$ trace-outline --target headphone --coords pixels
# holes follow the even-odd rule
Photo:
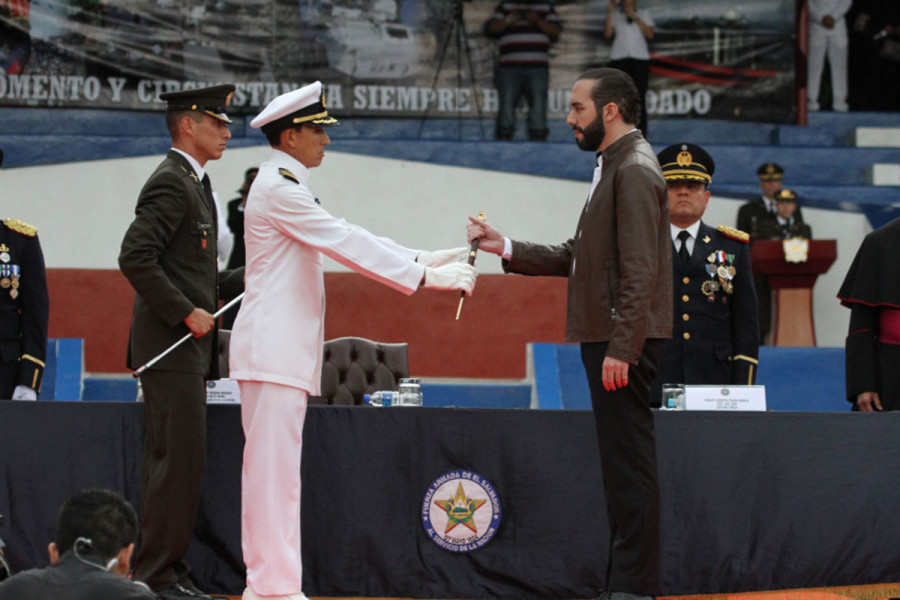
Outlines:
[[[108,561],[104,567],[92,561],[88,560],[80,555],[78,551],[90,553],[95,551],[92,540],[91,538],[83,537],[77,537],[73,547],[73,551],[77,559],[86,564],[109,571],[119,563],[117,556]]]

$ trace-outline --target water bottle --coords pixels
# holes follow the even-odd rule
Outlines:
[[[685,386],[682,384],[662,384],[662,395],[661,408],[664,410],[685,410]]]
[[[374,406],[390,406],[397,402],[398,393],[393,391],[377,391],[370,394],[365,394],[363,397],[365,403]]]
[[[416,378],[401,378],[399,382],[399,396],[397,404],[405,406],[422,406],[422,396],[420,379]]]

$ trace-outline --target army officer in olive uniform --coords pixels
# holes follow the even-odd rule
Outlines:
[[[660,404],[662,383],[705,384],[753,384],[756,376],[759,340],[757,301],[750,265],[749,235],[728,226],[710,227],[701,220],[711,195],[708,189],[715,166],[713,159],[699,146],[683,143],[667,147],[657,155],[667,184],[672,237],[674,309],[673,337],[667,341],[665,358],[654,382],[652,399],[655,406]]]
[[[128,351],[128,366],[136,370],[190,332],[194,335],[140,376],[144,398],[146,435],[143,455],[140,546],[135,559],[135,578],[148,584],[160,599],[210,598],[195,587],[184,558],[189,547],[199,509],[206,450],[206,408],[205,379],[217,378],[216,332],[214,318],[218,301],[238,294],[243,284],[243,269],[219,272],[217,268],[217,215],[208,176],[203,172],[206,162],[221,158],[230,135],[225,111],[234,85],[222,85],[159,95],[167,104],[166,120],[173,146],[140,192],[134,218],[124,237],[119,258],[120,269],[136,291]]]
[[[46,353],[48,332],[49,302],[44,260],[36,228],[15,219],[5,219],[0,227],[0,399],[35,400],[40,391]],[[0,166],[3,161],[3,153],[0,149]]]

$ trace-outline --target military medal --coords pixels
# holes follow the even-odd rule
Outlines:
[[[19,293],[18,289],[20,285],[20,269],[19,265],[8,265],[7,268],[11,274],[10,279],[10,287],[12,288],[10,291],[10,295],[15,299]]]
[[[4,277],[0,280],[0,286],[4,289],[6,289],[10,287],[11,283],[9,279],[10,278]]]

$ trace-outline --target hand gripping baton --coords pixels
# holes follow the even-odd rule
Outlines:
[[[137,378],[144,372],[187,340],[193,337],[193,333],[188,333],[164,351],[133,372],[132,377]],[[240,301],[244,297],[245,293],[244,291],[226,304],[213,315],[214,319],[218,318],[226,311]]]

